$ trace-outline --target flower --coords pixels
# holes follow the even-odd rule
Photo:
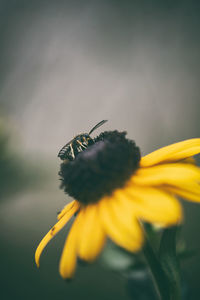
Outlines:
[[[134,142],[125,137],[125,132],[111,131],[102,133],[94,139],[95,143],[82,151],[71,161],[63,160],[60,173],[62,183],[61,188],[75,199],[64,207],[58,216],[58,221],[41,241],[35,253],[35,259],[38,267],[41,254],[47,244],[66,224],[75,213],[76,216],[69,233],[61,257],[59,270],[62,278],[71,278],[75,272],[77,257],[88,262],[94,261],[100,253],[108,237],[121,247],[131,252],[136,252],[140,250],[143,244],[144,236],[140,221],[144,221],[166,227],[180,223],[183,219],[182,208],[177,196],[193,201],[200,202],[200,170],[195,164],[193,156],[200,152],[200,138],[191,139],[170,145],[157,150],[141,158],[139,149]]]

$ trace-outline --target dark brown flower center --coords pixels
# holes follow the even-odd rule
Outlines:
[[[61,188],[69,195],[84,204],[94,203],[101,199],[104,195],[111,195],[115,189],[123,187],[127,181],[139,166],[139,162],[141,157],[139,148],[135,144],[135,142],[126,138],[126,132],[108,131],[109,132],[104,132],[94,139],[95,143],[83,151],[79,153],[73,161],[64,162],[61,164],[61,168],[59,174],[61,178]]]

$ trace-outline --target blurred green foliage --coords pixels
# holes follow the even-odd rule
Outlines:
[[[15,150],[18,146],[15,148],[16,139],[12,143],[12,132],[9,126],[6,121],[0,118],[0,201],[6,200],[12,195],[28,189],[36,187],[39,183],[42,176],[43,178],[44,172],[40,166],[39,168],[39,163],[35,165],[29,158],[28,160]]]

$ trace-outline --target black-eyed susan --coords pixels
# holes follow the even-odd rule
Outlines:
[[[94,260],[100,253],[108,237],[121,247],[132,252],[136,252],[140,250],[143,244],[143,231],[140,225],[140,221],[167,226],[175,225],[182,221],[182,209],[176,195],[192,201],[200,202],[200,169],[196,166],[192,157],[200,152],[200,138],[191,139],[167,146],[141,158],[139,149],[134,142],[126,138],[126,132],[110,131],[101,133],[90,146],[85,147],[70,160],[63,160],[60,173],[62,183],[61,187],[71,196],[75,199],[71,203],[67,204],[58,216],[58,221],[42,240],[37,249],[35,255],[36,263],[39,267],[39,259],[44,248],[51,239],[64,227],[71,217],[75,214],[75,219],[68,235],[60,261],[60,273],[63,278],[71,278],[75,272],[77,257],[89,262]]]

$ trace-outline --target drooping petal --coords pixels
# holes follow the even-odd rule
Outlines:
[[[73,205],[70,210],[68,210],[64,216],[55,224],[45,236],[40,243],[37,248],[35,254],[35,261],[38,267],[39,267],[39,265],[40,257],[44,249],[51,239],[63,228],[70,219],[76,212],[79,208],[80,207],[76,204],[77,205]]]
[[[181,160],[195,155],[199,153],[200,153],[200,138],[193,138],[195,139],[191,139],[176,143],[159,149],[141,158],[140,165],[142,167],[148,167],[157,164],[167,162],[171,162]]]
[[[148,186],[157,185],[170,184],[174,184],[178,182],[184,184],[189,181],[199,181],[200,179],[200,168],[194,165],[181,163],[174,163],[172,164],[166,164],[156,165],[151,167],[145,168],[141,168],[137,170],[136,174],[133,175],[131,179],[132,183],[143,186],[150,185]]]
[[[59,268],[60,275],[65,279],[69,279],[73,277],[76,268],[77,252],[77,248],[78,238],[81,231],[81,221],[80,223],[82,211],[80,211],[75,220],[70,230],[64,246],[60,261]]]
[[[57,219],[60,220],[73,206],[77,206],[80,207],[79,203],[75,200],[72,201],[65,206],[62,210],[57,216]]]
[[[105,234],[103,230],[102,225],[100,222],[98,214],[97,205],[88,205],[85,209],[82,215],[82,220],[83,218],[81,229],[81,233],[79,237],[78,250],[78,254],[80,258],[87,261],[94,261],[101,251],[104,245],[105,241]]]
[[[126,197],[126,201],[124,201],[124,206],[127,206],[128,209],[133,210],[136,216],[140,219],[148,222],[153,223],[159,224],[165,226],[169,226],[175,224],[180,223],[182,219],[182,209],[180,204],[176,198],[171,194],[167,193],[167,192],[157,188],[149,187],[144,187],[146,188],[133,186],[132,187],[126,188],[124,192],[127,196]]]
[[[109,197],[111,198],[105,198],[100,201],[98,205],[99,207],[100,216],[102,224],[107,235],[117,244],[123,248],[131,252],[136,252],[141,248],[143,240],[143,233],[138,222],[134,216],[134,214],[130,223],[130,218],[126,219],[126,210],[123,210],[121,206],[115,206],[115,198]]]

